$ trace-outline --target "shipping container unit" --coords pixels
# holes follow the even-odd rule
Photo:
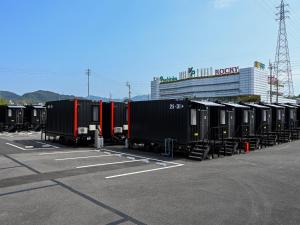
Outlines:
[[[46,108],[45,106],[37,105],[27,105],[25,109],[24,116],[24,121],[25,119],[24,126],[26,130],[28,130],[39,131],[44,128],[46,121]]]
[[[297,112],[298,108],[299,107],[287,104],[276,104],[285,108],[285,129],[289,131],[291,136],[291,139],[294,140],[298,140],[300,137],[300,128],[298,128]]]
[[[254,118],[254,127],[250,127],[250,132],[252,137],[260,139],[259,140],[260,146],[264,146],[264,147],[276,145],[277,143],[277,135],[272,134],[272,112],[271,108],[260,104],[252,103],[239,103],[250,107],[253,113],[250,118],[253,120],[253,116]]]
[[[24,111],[25,107],[24,106],[8,105],[2,105],[4,106],[0,106],[0,131],[4,131],[13,132],[22,130],[24,126]]]
[[[242,150],[255,150],[259,148],[259,144],[260,140],[259,138],[255,137],[255,110],[248,106],[240,104],[234,103],[223,103],[228,111],[232,114],[230,115],[229,120],[234,120],[227,123],[231,125],[229,128],[229,139],[227,139],[227,142],[234,142],[238,144],[238,148],[236,149],[237,153],[241,153]],[[246,143],[249,143],[249,149],[245,149]],[[231,154],[228,151],[227,154]]]
[[[296,108],[296,128],[300,128],[300,105],[298,104],[294,104],[290,103],[287,105],[290,105]]]
[[[270,108],[271,108],[272,116],[272,134],[277,135],[278,142],[281,143],[289,142],[291,139],[291,135],[289,131],[285,129],[285,107],[279,105],[267,103],[261,103],[259,104],[264,105]]]
[[[56,139],[57,137],[63,143],[71,143],[75,144],[80,143],[92,143],[94,139],[96,129],[101,130],[101,114],[102,102],[97,102],[89,100],[73,99],[75,100],[68,100],[46,102],[47,116],[45,130],[45,136],[49,138],[52,137]]]
[[[202,160],[206,158],[210,151],[211,147],[211,140],[214,139],[219,142],[222,137],[226,138],[228,133],[225,107],[223,105],[211,102],[187,100],[176,100],[161,100],[149,101],[129,102],[128,107],[129,118],[128,125],[128,130],[129,148],[137,144],[141,144],[148,148],[166,152],[171,146],[171,151],[184,152],[193,158]]]
[[[103,125],[103,129],[102,134],[105,142],[108,143],[112,143],[119,144],[124,143],[126,138],[127,138],[128,127],[127,110],[127,103],[121,102],[103,102],[103,119],[102,117]]]

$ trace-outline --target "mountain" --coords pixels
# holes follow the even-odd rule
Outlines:
[[[132,101],[145,101],[150,100],[150,96],[148,95],[140,95],[132,97]]]
[[[11,100],[14,100],[19,98],[22,97],[12,92],[6,91],[0,91],[0,98]]]
[[[75,96],[69,95],[60,95],[60,94],[48,91],[39,90],[39,91],[32,92],[28,93],[25,93],[22,97],[23,100],[30,100],[34,102],[34,103],[43,102],[59,100],[71,99],[75,98]]]
[[[42,90],[32,92],[26,93],[21,96],[16,94],[12,92],[4,91],[0,91],[0,99],[2,98],[15,103],[16,104],[31,104],[44,103],[48,101],[62,100],[69,99],[73,99],[76,97],[72,95],[62,95],[54,92]],[[78,98],[84,99],[88,99],[96,101],[102,100],[108,103],[109,99],[109,98],[102,97],[96,96],[91,96],[87,97],[80,97]],[[140,96],[136,96],[132,97],[132,101],[137,101],[148,100],[148,95],[138,95]],[[125,98],[121,99],[113,99],[113,101],[123,101],[127,99],[128,98]]]

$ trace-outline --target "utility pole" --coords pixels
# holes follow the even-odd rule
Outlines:
[[[88,99],[90,95],[90,82],[91,70],[89,69],[87,69],[86,74],[88,78]]]
[[[128,88],[128,101],[132,100],[131,99],[131,86],[130,82],[127,82],[126,85]]]
[[[270,85],[270,91],[269,89],[270,93],[270,103],[272,103],[273,92],[272,88],[273,84],[273,66],[271,62],[272,61],[269,61],[269,65],[270,75],[269,79]]]

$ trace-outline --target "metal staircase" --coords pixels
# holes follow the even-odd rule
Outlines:
[[[200,143],[196,143],[198,144],[194,145],[189,154],[189,158],[202,161],[206,159],[207,159],[208,154],[210,150],[210,144],[207,142],[202,142]]]

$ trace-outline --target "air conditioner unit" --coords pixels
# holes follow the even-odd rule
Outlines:
[[[88,128],[86,127],[78,127],[78,134],[88,134]]]
[[[123,132],[123,131],[122,127],[114,127],[114,133],[117,134],[122,134]]]
[[[96,129],[96,125],[89,125],[89,131],[95,131]]]

